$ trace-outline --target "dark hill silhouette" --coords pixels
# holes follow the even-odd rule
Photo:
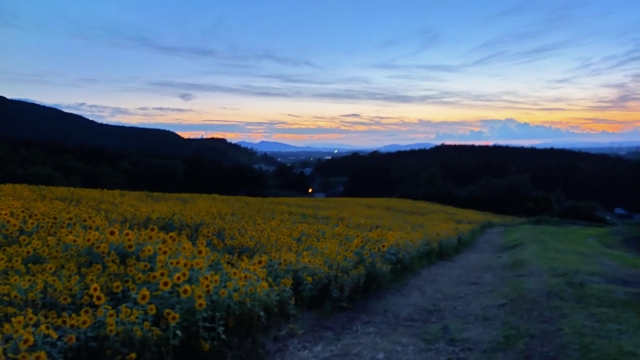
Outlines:
[[[516,215],[564,214],[568,217],[596,218],[591,216],[599,205],[611,211],[616,207],[622,207],[635,212],[640,212],[640,161],[605,155],[559,149],[542,149],[501,146],[442,145],[426,150],[416,150],[387,153],[374,152],[367,155],[356,154],[319,162],[315,168],[316,175],[324,178],[324,183],[330,184],[332,179],[343,179],[344,195],[358,197],[399,197],[439,202],[450,205]]]
[[[211,193],[234,195],[266,196],[275,194],[286,195],[298,195],[307,193],[308,181],[304,173],[297,173],[290,167],[281,164],[275,159],[265,154],[259,156],[256,152],[228,142],[224,139],[185,139],[170,131],[103,124],[85,118],[81,116],[37,104],[0,97],[0,183],[9,183],[164,192]],[[262,171],[264,167],[277,169],[272,172]]]
[[[137,153],[147,155],[158,155],[184,157],[199,154],[205,158],[215,160],[226,165],[234,165],[241,164],[250,165],[263,164],[277,167],[277,161],[268,157],[260,157],[254,152],[235,144],[230,143],[223,139],[212,138],[204,139],[185,139],[173,132],[166,130],[102,124],[79,115],[46,106],[18,100],[13,100],[0,96],[0,136],[20,140],[28,140],[42,143],[59,144],[70,146],[98,147],[105,150],[123,153]]]

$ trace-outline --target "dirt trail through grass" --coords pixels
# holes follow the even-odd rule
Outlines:
[[[456,359],[479,358],[500,331],[505,302],[497,295],[505,280],[501,270],[500,249],[502,242],[503,228],[495,228],[486,231],[460,254],[449,260],[445,260],[420,270],[417,274],[390,289],[374,293],[348,311],[324,316],[317,313],[303,314],[299,320],[301,335],[278,341],[270,345],[270,359]]]

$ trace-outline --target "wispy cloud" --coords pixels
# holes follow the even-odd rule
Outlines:
[[[192,94],[188,93],[181,93],[177,95],[177,96],[184,101],[187,102],[196,98],[197,97]]]
[[[435,48],[436,44],[441,41],[442,36],[441,32],[431,28],[423,28],[401,37],[399,37],[388,39],[378,44],[378,50],[388,53],[392,53],[395,60],[414,57],[424,52]]]
[[[321,69],[313,61],[295,56],[282,55],[272,49],[256,47],[244,47],[229,39],[218,41],[219,46],[210,45],[207,41],[196,42],[197,39],[184,38],[179,41],[170,41],[160,34],[132,26],[123,27],[121,23],[119,26],[97,25],[83,23],[76,21],[74,32],[78,38],[83,38],[89,41],[103,41],[110,45],[144,50],[164,55],[193,59],[211,60],[234,63],[241,63],[238,65],[248,65],[265,62],[288,66]]]
[[[131,108],[82,103],[44,103],[29,99],[16,99],[56,108],[65,111],[81,115],[93,120],[104,122],[117,123],[120,119],[143,118],[155,118],[171,115],[198,114],[198,112],[192,109],[165,107],[141,107]]]

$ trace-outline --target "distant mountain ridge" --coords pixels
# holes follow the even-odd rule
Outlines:
[[[295,151],[299,152],[304,151],[311,151],[316,152],[321,151],[332,152],[336,150],[341,151],[369,151],[392,152],[406,150],[427,149],[436,146],[436,144],[430,143],[419,143],[402,145],[396,144],[387,145],[377,148],[367,148],[345,147],[338,145],[335,147],[297,146],[279,142],[265,141],[261,141],[256,143],[252,142],[241,141],[236,143],[236,144],[262,152],[280,152]]]
[[[429,149],[439,145],[435,143],[388,144],[377,148],[366,148],[348,147],[337,144],[335,147],[317,146],[297,146],[279,142],[267,141],[254,142],[240,141],[235,144],[261,152],[329,152],[333,152],[336,150],[343,152],[370,152],[374,151],[385,152],[390,152],[414,150]],[[598,149],[612,148],[629,148],[640,147],[640,141],[625,141],[623,142],[584,142],[558,143],[548,142],[530,145],[504,144],[506,146],[519,147],[548,148],[553,148],[588,151],[599,152]]]
[[[320,147],[304,146],[296,146],[278,142],[266,141],[261,141],[256,143],[243,141],[235,143],[244,147],[253,149],[257,151],[265,152],[288,151],[330,151],[341,150],[343,149],[331,148]]]
[[[46,143],[55,143],[70,146],[84,146],[97,147],[109,151],[180,157],[187,157],[197,155],[228,165],[254,165],[267,162],[274,166],[275,158],[268,162],[268,158],[262,157],[247,149],[223,139],[212,138],[208,139],[186,139],[173,132],[167,130],[122,126],[99,123],[81,116],[50,107],[24,101],[8,99],[0,95],[0,137]]]

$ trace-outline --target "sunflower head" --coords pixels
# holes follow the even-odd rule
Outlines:
[[[191,287],[188,285],[184,285],[184,286],[180,288],[180,296],[183,298],[185,298],[191,295],[192,291]]]
[[[146,288],[144,288],[140,290],[140,291],[137,298],[138,303],[142,305],[146,304],[150,299],[151,293],[150,295],[150,291]]]
[[[69,334],[65,339],[65,343],[69,346],[70,346],[76,343],[76,336],[73,334]]]
[[[105,301],[106,300],[104,295],[100,293],[98,293],[93,296],[93,302],[97,305],[99,306],[103,304]]]
[[[170,279],[165,277],[160,281],[159,288],[164,291],[171,289],[172,283]]]

